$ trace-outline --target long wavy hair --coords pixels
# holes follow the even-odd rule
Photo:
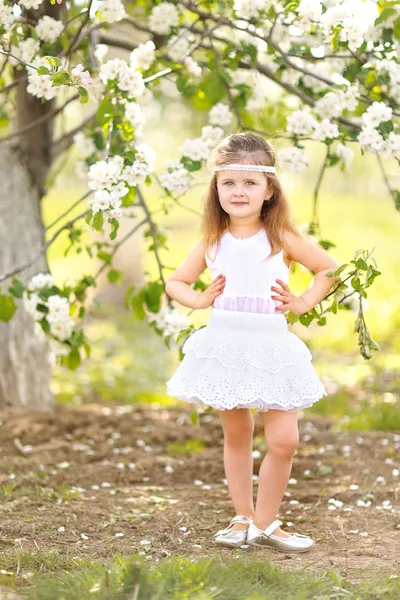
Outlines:
[[[243,132],[227,136],[213,149],[208,164],[210,169],[228,164],[239,163],[273,166],[275,165],[275,152],[273,146],[263,138],[255,134]],[[264,173],[272,187],[273,193],[269,200],[264,202],[261,209],[260,218],[268,237],[271,247],[271,256],[277,254],[283,247],[283,231],[287,230],[301,236],[293,219],[289,203],[284,193],[276,174]],[[229,227],[230,217],[223,209],[219,201],[217,186],[217,175],[215,171],[209,183],[207,194],[203,197],[203,213],[200,227],[207,254],[212,246],[220,242],[223,232]]]

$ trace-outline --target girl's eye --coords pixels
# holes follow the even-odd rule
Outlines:
[[[228,181],[223,184],[226,185],[234,182],[230,181]],[[255,184],[253,183],[255,182],[251,181],[246,182],[248,183]]]

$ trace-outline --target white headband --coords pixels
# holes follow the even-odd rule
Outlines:
[[[246,164],[227,164],[229,165],[218,166],[214,167],[214,171],[232,170],[247,171],[265,172],[272,173],[276,173],[275,167],[273,166],[256,165]]]

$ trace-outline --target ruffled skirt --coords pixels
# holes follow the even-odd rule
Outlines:
[[[210,316],[209,324],[193,333],[185,342],[182,349],[184,357],[171,379],[166,383],[168,395],[194,404],[210,406],[219,410],[229,410],[235,408],[255,408],[263,412],[273,409],[289,411],[307,408],[327,393],[311,362],[312,356],[306,344],[294,334],[288,331],[287,321],[283,314],[248,313],[243,312],[213,309]]]

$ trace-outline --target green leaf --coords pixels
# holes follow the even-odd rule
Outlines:
[[[100,104],[96,114],[97,120],[100,126],[102,127],[112,119],[115,107],[110,100],[104,99]]]
[[[85,220],[88,225],[90,225],[91,220],[93,216],[93,211],[90,209],[88,212],[87,216],[86,214],[86,218]]]
[[[146,315],[145,311],[143,307],[143,298],[141,292],[139,292],[139,293],[132,297],[131,300],[131,305],[134,313],[136,317],[142,320],[144,319]]]
[[[354,290],[360,290],[361,285],[360,280],[358,277],[353,277],[351,280],[351,284]]]
[[[68,366],[71,370],[75,370],[80,364],[81,361],[79,351],[75,348],[74,348],[69,352],[68,357]]]
[[[129,304],[130,306],[132,296],[135,290],[135,286],[134,285],[130,285],[127,289],[124,296],[124,304],[126,309],[129,309]]]
[[[123,277],[123,273],[120,271],[116,269],[112,269],[108,272],[107,277],[110,283],[114,283],[118,281],[121,281],[122,283]]]
[[[110,265],[112,260],[112,254],[104,251],[100,251],[97,253],[97,257],[101,260],[108,265]]]
[[[301,314],[299,319],[301,324],[302,324],[308,327],[311,322],[313,321],[314,317],[310,313]]]
[[[8,288],[8,291],[14,296],[18,298],[22,298],[25,288],[23,284],[19,278],[17,277],[13,277],[12,282],[13,285]]]
[[[109,218],[108,221],[111,225],[112,226],[112,230],[110,233],[110,239],[113,240],[116,238],[118,230],[120,225],[119,221],[115,218]]]
[[[17,310],[17,306],[14,300],[11,296],[7,296],[3,294],[0,294],[0,320],[4,322],[9,322]]]
[[[97,232],[98,231],[102,231],[104,220],[102,211],[97,211],[94,216],[93,221],[93,225]]]
[[[143,296],[146,304],[150,312],[156,313],[160,311],[161,305],[161,297],[164,291],[164,289],[162,285],[156,282],[150,282],[147,286],[143,288]]]
[[[290,311],[286,314],[286,315],[288,322],[292,325],[298,321],[299,320],[299,316],[294,313]]]
[[[51,77],[54,86],[65,85],[66,83],[71,81],[71,79],[69,73],[65,71],[59,71]]]
[[[87,103],[89,99],[89,95],[87,90],[86,88],[82,86],[78,86],[78,93],[80,97],[80,102],[81,104],[85,104]]]
[[[39,75],[46,75],[50,74],[51,71],[46,67],[42,66],[40,66],[39,68],[38,66],[37,73]]]
[[[127,207],[131,206],[135,201],[136,199],[136,187],[132,186],[127,186],[129,187],[129,191],[122,199],[122,206]]]

